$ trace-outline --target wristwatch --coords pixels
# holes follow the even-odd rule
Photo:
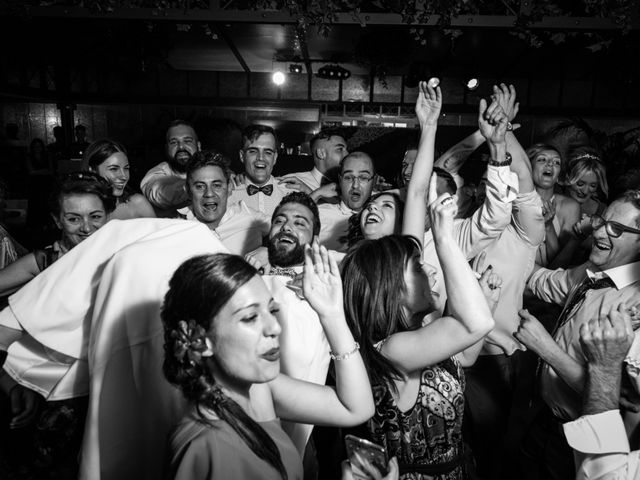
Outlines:
[[[505,160],[501,162],[491,159],[489,159],[488,164],[489,165],[497,167],[507,166],[511,165],[512,161],[512,157],[510,153],[506,152],[505,156]]]

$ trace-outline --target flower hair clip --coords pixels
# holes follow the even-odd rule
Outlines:
[[[590,153],[583,153],[571,159],[571,163],[584,159],[589,159],[598,161],[602,160],[598,157]]]
[[[171,332],[171,338],[175,340],[173,353],[176,359],[182,363],[189,363],[192,367],[201,362],[201,357],[208,357],[213,355],[213,346],[204,328],[191,319],[187,322],[181,319],[178,324],[178,329]]]

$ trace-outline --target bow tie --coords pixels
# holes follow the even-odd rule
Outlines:
[[[257,187],[256,185],[250,184],[247,187],[247,192],[249,196],[255,195],[259,192],[261,192],[268,196],[270,196],[273,192],[273,184],[271,184],[265,185],[261,187]]]
[[[274,275],[287,276],[293,278],[295,278],[297,274],[295,270],[292,268],[282,267],[272,266],[268,274],[269,275]]]

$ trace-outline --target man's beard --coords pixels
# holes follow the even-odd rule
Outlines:
[[[186,166],[188,162],[192,157],[192,154],[187,150],[183,149],[176,151],[173,157],[169,157],[168,160],[169,165],[175,172],[182,173],[186,173]],[[177,155],[180,153],[186,153],[190,156],[186,161],[182,162],[177,159]]]
[[[277,234],[269,240],[268,245],[267,244],[269,263],[272,265],[282,267],[288,267],[300,265],[304,264],[304,247],[299,242],[297,238],[292,235],[282,234]],[[276,245],[276,241],[283,236],[288,238],[295,239],[295,245],[293,249],[281,247],[279,249]]]

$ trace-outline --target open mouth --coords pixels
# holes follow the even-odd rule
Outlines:
[[[265,169],[267,168],[267,164],[265,163],[255,163],[254,166],[254,168],[259,170],[261,169]]]
[[[594,242],[594,247],[602,251],[607,251],[611,250],[611,246],[601,241],[598,241]]]
[[[288,234],[279,234],[276,238],[276,244],[282,244],[295,245],[297,242],[297,238],[292,235]]]
[[[366,216],[365,220],[365,224],[377,224],[382,222],[381,218],[378,214],[374,213],[370,213]]]
[[[204,210],[207,211],[216,211],[218,206],[219,205],[215,202],[206,202],[202,204]]]

